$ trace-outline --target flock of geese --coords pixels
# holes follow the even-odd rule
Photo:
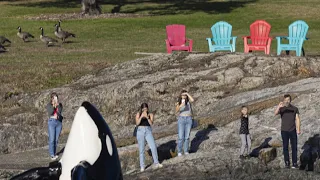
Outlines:
[[[55,25],[55,29],[54,33],[57,38],[62,40],[62,43],[65,43],[66,39],[70,37],[75,37],[75,34],[72,33],[67,31],[62,30],[61,25],[62,20],[59,20],[57,25],[56,23]],[[54,43],[58,43],[58,40],[45,35],[44,34],[44,30],[41,26],[39,29],[41,30],[40,40],[45,43],[48,48],[49,46],[49,45]],[[20,26],[17,28],[18,30],[17,36],[23,40],[24,42],[28,42],[29,37],[30,38],[34,38],[35,37],[31,34],[27,32],[22,32],[22,30]],[[10,43],[11,45],[11,41],[5,37],[4,36],[0,36],[0,50],[6,50],[6,47],[5,49],[4,44]]]

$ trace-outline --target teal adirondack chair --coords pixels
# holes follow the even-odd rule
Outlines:
[[[210,52],[214,52],[219,50],[222,51],[228,51],[235,52],[235,50],[236,36],[231,36],[232,28],[232,26],[228,23],[223,21],[219,21],[221,22],[218,22],[211,27],[213,38],[206,38],[207,42],[208,40],[209,50]],[[232,43],[230,42],[231,40],[232,42]],[[213,43],[214,41],[214,45]]]
[[[280,55],[283,50],[287,51],[287,55],[290,50],[296,51],[296,55],[301,57],[301,53],[302,51],[304,56],[303,44],[304,40],[309,40],[306,37],[309,26],[304,21],[300,20],[294,22],[289,26],[289,36],[282,36],[276,37],[277,41],[277,46],[278,44],[277,51],[277,55]],[[289,44],[281,44],[281,40],[283,39],[285,39],[289,40]]]

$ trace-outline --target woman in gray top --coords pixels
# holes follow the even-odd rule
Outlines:
[[[176,112],[178,115],[178,156],[182,156],[182,147],[183,147],[185,155],[189,154],[189,138],[192,125],[192,114],[191,103],[195,101],[194,100],[190,94],[188,94],[186,90],[183,90],[176,104]]]
[[[57,93],[52,93],[50,97],[51,97],[51,99],[46,108],[48,113],[49,118],[48,123],[49,144],[49,151],[51,158],[51,160],[55,160],[59,157],[56,154],[57,145],[58,143],[58,139],[60,135],[62,128],[62,121],[63,117],[62,116],[62,112],[63,108],[61,103],[58,101],[58,97]]]

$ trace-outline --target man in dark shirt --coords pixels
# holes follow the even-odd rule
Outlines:
[[[300,134],[300,123],[299,112],[298,108],[292,105],[291,102],[291,97],[289,94],[285,94],[287,95],[284,95],[284,101],[279,103],[276,110],[275,111],[275,115],[281,114],[281,133],[283,144],[283,151],[285,164],[286,168],[290,168],[289,152],[288,148],[289,142],[290,139],[292,151],[292,164],[293,162],[292,168],[299,168],[297,164],[297,134]]]

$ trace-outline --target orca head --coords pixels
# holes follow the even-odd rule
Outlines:
[[[106,146],[107,146],[108,154],[111,156],[113,156],[114,150],[116,147],[111,131],[108,126],[105,120],[97,109],[90,103],[86,101],[84,102],[80,105],[86,109],[88,114],[94,122],[96,125],[98,129],[98,135],[101,140],[105,140]]]
[[[71,179],[71,172],[73,168],[77,166],[80,162],[84,161],[88,162],[91,166],[95,164],[98,159],[102,162],[106,162],[106,159],[111,157],[115,162],[107,162],[110,163],[114,163],[113,165],[119,166],[121,172],[120,164],[116,146],[113,137],[109,128],[106,122],[98,110],[89,102],[86,101],[81,104],[75,115],[62,158],[61,159],[62,169],[62,173],[59,179]],[[103,158],[99,157],[103,155]]]

